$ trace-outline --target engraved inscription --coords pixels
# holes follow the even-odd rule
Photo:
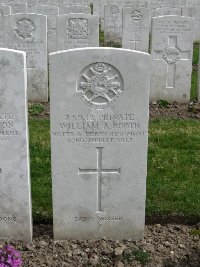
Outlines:
[[[78,81],[77,87],[77,91],[78,95],[83,103],[92,108],[99,109],[103,109],[107,108],[120,97],[124,89],[123,79],[122,79],[121,75],[118,70],[114,67],[106,63],[95,63],[88,66],[81,72],[80,77]]]
[[[110,13],[113,15],[119,14],[120,10],[119,9],[116,5],[114,5],[110,7]]]
[[[11,138],[13,138],[19,135],[19,133],[15,128],[15,121],[14,114],[12,113],[0,113],[0,144],[6,143],[11,141]]]
[[[68,34],[68,38],[71,39],[88,39],[88,19],[77,18],[73,18],[68,20],[68,31],[67,29]]]
[[[131,16],[131,20],[134,22],[138,22],[142,20],[143,18],[143,12],[140,10],[132,10],[130,16]]]
[[[0,216],[0,222],[16,222],[17,220],[18,219],[14,216],[9,216],[11,217],[7,216]]]
[[[78,173],[79,175],[81,174],[85,175],[92,174],[96,174],[97,176],[97,213],[98,213],[102,212],[101,201],[101,189],[102,175],[109,174],[116,174],[120,175],[121,169],[122,168],[116,169],[103,169],[102,166],[102,152],[104,148],[102,147],[96,147],[97,153],[97,168],[95,169],[78,169]]]
[[[116,216],[109,216],[107,217],[98,217],[99,221],[102,222],[117,221],[122,221],[123,219],[123,217],[119,216],[120,217]]]
[[[190,22],[186,20],[177,20],[171,21],[159,20],[156,25],[155,28],[155,30],[159,32],[161,34],[165,33],[169,35],[173,35],[175,36],[177,34],[183,34],[189,32],[193,31],[192,30],[191,25],[190,27]]]
[[[107,113],[101,114],[95,113],[97,114],[65,114],[62,121],[58,122],[57,127],[59,129],[52,131],[52,138],[61,138],[65,139],[67,143],[75,144],[78,143],[94,144],[113,143],[127,143],[136,142],[137,138],[140,138],[147,135],[147,132],[143,128],[142,124],[138,121],[134,114],[111,114]]]
[[[14,30],[17,36],[22,39],[28,39],[32,38],[34,33],[36,29],[35,24],[30,19],[24,18],[17,21],[17,26]]]
[[[75,217],[75,221],[78,222],[92,222],[94,219],[94,217],[89,217],[84,216],[80,217]]]

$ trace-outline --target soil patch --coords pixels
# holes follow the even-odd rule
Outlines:
[[[165,225],[157,224],[155,225],[147,225],[145,228],[145,238],[141,241],[134,241],[128,240],[120,241],[116,241],[104,239],[100,240],[89,240],[79,241],[75,240],[67,241],[53,241],[52,230],[52,226],[44,225],[34,226],[34,239],[32,244],[26,244],[18,242],[13,245],[20,251],[23,256],[24,264],[25,267],[42,267],[46,266],[53,267],[77,267],[100,266],[126,267],[133,266],[138,267],[142,266],[153,267],[200,267],[200,224],[193,226],[171,224]]]

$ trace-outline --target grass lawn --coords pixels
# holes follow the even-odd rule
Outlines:
[[[32,192],[33,214],[33,218],[35,222],[52,221],[52,198],[51,179],[50,144],[50,124],[49,120],[45,120],[31,119],[29,122],[30,146],[30,156],[31,170]]]
[[[147,215],[184,215],[188,216],[192,215],[196,215],[200,216],[200,121],[192,120],[164,119],[150,121],[149,140],[148,167],[147,198]]]
[[[150,121],[149,140],[148,165],[147,194],[147,204],[146,211],[147,215],[171,215],[200,216],[200,121],[194,120],[159,119]],[[50,124],[48,119],[29,119],[30,139],[31,167],[32,188],[33,210],[33,217],[35,222],[52,221],[52,203],[51,180],[50,157],[50,137],[49,128]]]

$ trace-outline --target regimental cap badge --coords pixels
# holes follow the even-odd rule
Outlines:
[[[123,79],[121,75],[117,69],[109,64],[100,62],[89,65],[81,72],[79,79],[77,83],[77,93],[83,103],[92,108],[99,109],[104,109],[110,107],[112,103],[116,102],[121,95],[124,89]]]

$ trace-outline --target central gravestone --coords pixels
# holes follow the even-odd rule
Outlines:
[[[143,237],[145,214],[145,197],[147,162],[148,113],[150,78],[150,56],[144,53],[121,49],[105,48],[86,48],[54,53],[50,55],[51,121],[52,161],[53,190],[54,236],[56,240],[72,239],[100,238],[104,237],[116,239],[139,239]],[[145,72],[145,79],[142,78]]]

